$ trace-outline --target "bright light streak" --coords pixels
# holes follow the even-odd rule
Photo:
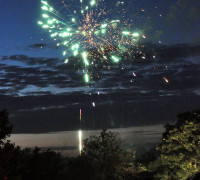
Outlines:
[[[79,143],[79,153],[81,156],[82,146],[82,131],[80,130],[78,131]]]
[[[125,35],[129,35],[131,33],[127,31],[123,31],[122,34]]]
[[[91,6],[94,6],[96,4],[95,0],[92,0],[90,3]]]
[[[67,59],[63,62],[66,64],[70,61]]]
[[[164,79],[166,83],[169,83],[169,80],[165,77],[162,78]]]
[[[121,59],[115,56],[111,56],[112,60],[116,63],[118,63],[120,60]]]
[[[41,27],[46,29],[50,27],[47,25],[44,25]]]
[[[106,29],[102,29],[101,32],[103,34],[107,33],[106,32]]]
[[[49,10],[47,6],[43,6],[40,8],[46,11],[48,11]]]
[[[42,16],[43,18],[47,18],[50,17],[46,14],[43,14]]]
[[[40,1],[44,4],[47,5],[49,4],[45,1]]]
[[[102,23],[101,28],[106,28],[107,26],[107,24],[103,24]]]
[[[87,57],[87,55],[88,57],[87,52],[83,52],[82,55],[85,65],[87,65],[88,67],[89,63]]]
[[[85,74],[85,82],[88,83],[89,81],[89,75],[87,74]]]
[[[132,36],[137,37],[139,37],[139,33],[135,32],[137,33],[133,33]]]
[[[66,55],[66,51],[64,51],[63,54],[64,57]]]
[[[38,20],[38,24],[41,25],[44,23],[40,21],[39,22]]]
[[[111,21],[111,23],[116,23],[121,21],[119,20],[115,20]]]

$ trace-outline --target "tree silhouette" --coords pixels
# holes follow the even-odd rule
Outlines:
[[[0,180],[8,179],[9,180],[46,180],[46,179],[50,180],[59,179],[61,180],[60,173],[65,168],[63,157],[58,153],[49,150],[45,151],[41,151],[37,146],[33,151],[27,148],[22,150],[19,146],[16,146],[8,140],[6,141],[12,131],[12,126],[9,122],[8,115],[8,111],[4,110],[0,112]]]
[[[84,141],[83,156],[85,156],[90,162],[93,166],[95,171],[94,175],[95,175],[94,179],[103,179],[101,180],[108,179],[112,179],[115,177],[116,171],[117,166],[119,166],[121,158],[122,150],[120,144],[120,140],[116,135],[116,134],[112,132],[108,132],[105,130],[103,130],[100,136],[92,136]]]
[[[91,171],[93,172],[93,175],[91,179],[100,180],[109,180],[128,179],[132,179],[135,174],[139,173],[144,170],[145,170],[142,166],[141,164],[137,164],[135,158],[135,152],[131,150],[127,150],[122,149],[123,145],[122,147],[121,141],[117,134],[113,132],[108,132],[105,130],[103,130],[100,136],[92,136],[84,141],[84,145],[83,152],[82,156],[89,161],[89,163],[92,167]]]
[[[179,121],[174,125],[166,125],[166,131],[163,135],[163,139],[161,144],[157,148],[158,152],[160,152],[159,156],[154,162],[150,164],[150,168],[156,172],[156,178],[166,180],[173,180],[177,179],[184,180],[190,178],[198,172],[200,172],[200,160],[199,162],[200,156],[200,111],[196,111],[190,112],[178,115]]]
[[[0,111],[0,145],[2,145],[5,139],[10,136],[10,134],[12,131],[12,125],[10,123],[8,118],[9,114],[7,111],[8,110],[4,110]]]

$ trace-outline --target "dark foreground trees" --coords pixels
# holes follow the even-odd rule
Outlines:
[[[6,139],[8,136],[9,138],[9,136],[12,131],[12,126],[9,121],[8,116],[9,115],[7,111],[5,110],[1,111],[0,112],[0,145],[2,145]]]
[[[5,110],[0,112],[0,180],[53,180],[57,179],[62,180],[70,179],[89,180],[127,180],[131,179],[138,180],[150,179],[173,180],[199,179],[200,165],[200,111],[197,111],[180,114],[178,122],[174,125],[166,125],[166,131],[163,135],[162,143],[156,147],[156,150],[153,150],[147,154],[141,159],[136,159],[135,152],[130,149],[128,150],[123,149],[120,139],[116,133],[110,132],[103,130],[99,136],[93,136],[85,140],[82,155],[76,158],[70,158],[64,157],[60,154],[49,150],[43,151],[37,148],[33,150],[17,147],[12,143],[6,139],[10,135],[12,128],[8,120],[8,114]]]
[[[135,152],[131,150],[126,150],[122,149],[121,141],[117,134],[113,132],[108,132],[105,130],[103,130],[100,136],[92,136],[84,141],[84,145],[83,152],[82,156],[92,165],[93,169],[93,174],[91,178],[91,179],[108,180],[129,179],[133,179],[134,175],[144,170],[142,166],[141,165],[136,163]]]
[[[70,170],[70,179],[93,180],[126,180],[136,178],[140,172],[144,171],[146,169],[142,165],[136,162],[135,152],[131,150],[126,150],[122,149],[121,141],[116,133],[110,132],[103,130],[99,136],[92,136],[84,141],[84,147],[81,155],[78,159],[78,161],[74,161],[74,163]]]
[[[40,149],[36,148],[32,152],[30,149],[26,149],[22,150],[19,146],[16,146],[5,138],[9,137],[12,130],[12,126],[9,122],[8,117],[8,111],[4,110],[0,112],[0,180],[54,180],[58,178],[62,171],[64,171],[64,167],[65,167],[63,159],[65,159],[61,155],[52,151],[48,150],[45,152],[40,151]]]
[[[91,179],[102,179],[102,180],[106,179],[110,179],[110,180],[118,178],[120,175],[124,173],[119,170],[123,170],[120,167],[123,162],[124,154],[124,153],[121,146],[120,140],[115,133],[111,132],[107,132],[106,130],[103,130],[100,136],[92,136],[84,141],[83,156],[83,157],[89,161],[93,168],[93,178]]]
[[[191,112],[185,113],[178,115],[179,121],[174,125],[166,125],[166,131],[163,135],[163,139],[161,144],[157,148],[159,155],[156,160],[149,165],[149,169],[155,171],[155,178],[165,180],[186,180],[196,175],[200,170],[200,111]]]

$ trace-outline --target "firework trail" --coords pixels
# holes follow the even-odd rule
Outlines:
[[[81,125],[82,117],[82,109],[80,109],[80,130],[78,131],[79,143],[79,155],[81,155],[82,149],[82,132],[81,127],[82,129]]]
[[[146,38],[145,36],[131,30],[130,20],[125,17],[125,8],[124,2],[118,1],[112,1],[106,4],[106,0],[92,0],[62,1],[60,7],[55,8],[46,1],[42,0],[41,2],[42,16],[42,20],[38,21],[38,24],[49,32],[51,37],[57,42],[57,46],[64,47],[63,54],[65,58],[64,63],[69,63],[70,59],[66,56],[74,56],[76,59],[74,63],[74,66],[81,64],[82,72],[85,82],[88,83],[92,80],[93,81],[100,78],[99,70],[106,69],[110,70],[110,66],[114,63],[119,64],[120,61],[127,56],[128,48],[132,46],[136,46],[137,42],[141,36]]]

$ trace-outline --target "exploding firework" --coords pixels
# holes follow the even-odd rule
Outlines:
[[[128,54],[135,48],[140,36],[146,38],[145,36],[137,32],[132,31],[129,19],[125,17],[125,13],[124,2],[117,1],[113,1],[106,4],[106,0],[80,0],[79,2],[71,0],[71,2],[65,1],[60,2],[60,8],[57,3],[51,3],[43,0],[41,1],[42,7],[42,20],[38,21],[39,25],[50,33],[50,37],[54,39],[57,43],[57,46],[63,47],[63,55],[65,58],[64,63],[69,63],[70,59],[69,57],[74,56],[73,61],[74,65],[82,68],[81,74],[83,74],[85,82],[88,83],[92,80],[93,81],[100,78],[100,71],[103,69],[110,69],[113,64],[119,64],[123,59],[127,58]]]

